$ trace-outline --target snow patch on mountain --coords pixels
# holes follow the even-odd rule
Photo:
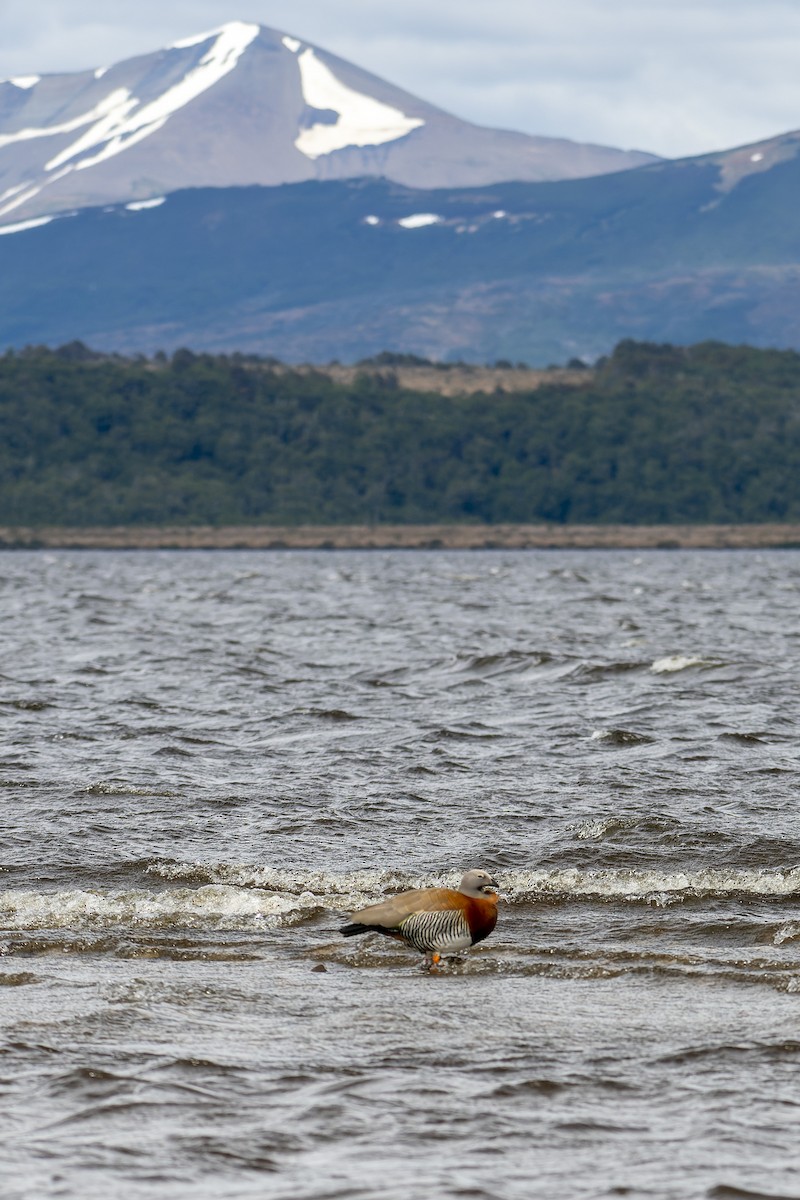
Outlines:
[[[0,194],[0,203],[12,196],[17,195],[28,186],[24,183],[22,184],[15,185]]]
[[[239,38],[245,39],[242,49],[246,48],[259,31],[259,27],[238,21],[232,21],[209,31],[187,37],[171,44],[170,49],[187,49],[224,36],[234,39]]]
[[[310,47],[298,56],[303,96],[309,108],[332,111],[339,114],[334,124],[318,123],[301,130],[294,144],[303,154],[312,159],[352,146],[378,145],[399,139],[425,124],[424,120],[406,116],[402,111],[348,87],[337,78],[326,64],[322,62]]]
[[[37,75],[29,75],[31,76],[13,77],[3,82],[8,82],[20,89],[27,90],[31,89],[41,80],[41,76]]]
[[[104,118],[72,145],[53,158],[45,167],[49,171],[97,146],[103,147],[98,154],[75,164],[75,169],[82,169],[127,149],[134,137],[137,141],[161,128],[168,118],[215,84],[235,67],[242,53],[258,34],[259,26],[235,22],[221,28],[212,46],[195,68],[187,73],[182,80],[149,104],[139,107],[140,102],[124,89],[119,89],[117,103]]]
[[[282,44],[291,52],[296,54],[302,43],[298,40],[287,35],[282,37]]]
[[[413,214],[407,217],[399,219],[397,224],[403,228],[408,229],[412,229],[421,228],[442,222],[442,217],[437,214],[427,213],[421,213],[419,214]]]
[[[50,159],[45,165],[46,176],[37,181],[30,180],[32,188],[0,208],[0,217],[32,198],[50,183],[72,171],[86,169],[119,154],[162,128],[170,117],[217,83],[236,66],[241,56],[260,31],[258,25],[232,21],[216,31],[176,44],[177,49],[214,39],[213,44],[195,67],[178,82],[154,100],[144,105],[128,89],[120,88],[112,92],[92,110],[71,121],[42,128],[24,129],[15,133],[0,136],[0,149],[13,142],[68,133],[92,123],[78,139]]]
[[[47,224],[55,219],[51,216],[43,216],[45,217],[34,218],[21,222],[4,226],[0,226],[0,236],[16,233],[42,226]]]
[[[149,209],[159,207],[165,203],[166,197],[162,196],[146,200],[130,202],[124,207],[129,211],[135,212]]]
[[[13,133],[0,135],[0,149],[7,145],[26,140],[60,135],[72,132],[91,122],[105,117],[126,98],[131,94],[125,89],[118,89],[102,100],[92,109],[68,121],[44,127],[36,127],[24,128]]]

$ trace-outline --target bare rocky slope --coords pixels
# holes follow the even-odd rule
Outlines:
[[[655,159],[649,154],[485,128],[461,120],[314,45],[262,26],[235,20],[216,30],[113,65],[77,73],[20,77],[0,82],[0,226],[73,209],[124,202],[147,203],[186,187],[265,185],[379,176],[413,187],[472,187],[507,180],[547,180],[582,177],[623,170]]]

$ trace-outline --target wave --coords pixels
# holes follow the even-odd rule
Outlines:
[[[654,661],[650,667],[651,672],[657,674],[678,672],[693,668],[713,668],[725,665],[718,660],[676,654],[660,658]]]
[[[98,796],[122,796],[168,798],[176,796],[176,792],[137,787],[123,782],[111,782],[107,781],[88,785],[83,790],[87,795]]]
[[[579,840],[600,840],[614,833],[625,831],[636,827],[638,823],[637,818],[627,818],[615,816],[594,818],[569,826]]]
[[[576,869],[511,871],[500,880],[514,903],[549,899],[565,901],[595,900],[644,902],[665,905],[688,900],[738,898],[784,898],[800,896],[800,867],[777,869],[720,867],[681,871],[674,870],[613,868],[598,870],[580,870]]]
[[[651,744],[656,741],[654,737],[619,728],[609,728],[607,729],[595,729],[590,736],[590,740],[599,742],[605,745],[617,747],[626,746],[637,746]]]
[[[724,741],[728,741],[744,745],[760,745],[772,739],[773,735],[763,731],[756,732],[732,731],[718,735],[718,740]]]
[[[800,894],[800,865],[783,868],[701,868],[683,871],[635,868],[612,868],[592,870],[574,868],[518,869],[496,872],[503,901],[512,905],[538,900],[567,899],[651,900],[663,897],[681,899],[741,896],[782,898]],[[216,863],[181,863],[160,861],[150,865],[146,872],[165,879],[224,884],[246,889],[263,889],[309,902],[314,896],[320,908],[347,908],[346,901],[368,901],[409,888],[431,886],[457,886],[461,873],[425,874],[368,869],[342,873],[280,869],[242,864]],[[579,827],[585,838],[608,832],[609,827],[624,828],[627,822],[611,818],[606,821]]]
[[[0,925],[5,931],[22,930],[125,927],[137,929],[167,929],[172,928],[214,930],[269,927],[293,923],[318,912],[322,905],[316,895],[284,897],[278,893],[220,885],[208,885],[196,888],[180,888],[151,891],[140,889],[111,892],[78,889],[48,893],[25,891],[7,891],[0,894]]]
[[[319,871],[296,871],[229,863],[155,862],[145,867],[145,873],[174,882],[197,885],[156,889],[134,888],[115,890],[80,888],[49,892],[6,890],[0,894],[0,929],[7,931],[118,928],[145,930],[175,929],[202,930],[266,929],[295,924],[326,912],[343,914],[364,906],[378,896],[428,884],[431,880],[391,871],[359,871],[337,875]],[[456,885],[456,875],[445,882]]]
[[[143,888],[122,890],[76,889],[48,892],[6,890],[0,894],[0,929],[9,930],[105,928],[225,930],[271,928],[294,924],[328,913],[341,915],[389,894],[419,886],[456,886],[459,874],[425,876],[368,869],[346,873],[276,869],[243,864],[159,862],[148,865],[147,872],[162,879],[196,884],[150,890]],[[599,902],[645,903],[665,906],[691,900],[736,898],[779,899],[800,896],[800,866],[781,870],[723,868],[677,871],[634,869],[581,870],[577,869],[517,870],[500,873],[499,883],[504,904]],[[797,938],[800,926],[790,922],[776,935],[776,944]]]
[[[787,921],[777,929],[773,936],[772,940],[774,945],[779,946],[787,942],[795,941],[800,939],[800,922],[796,921]]]
[[[447,885],[457,884],[460,875],[433,876],[396,870],[364,869],[338,873],[325,871],[270,867],[253,864],[218,862],[158,860],[147,865],[146,874],[170,881],[183,880],[198,883],[217,883],[246,888],[256,888],[298,896],[308,894],[340,900],[363,895],[370,897],[411,888],[443,883],[447,879]]]
[[[500,653],[464,656],[459,656],[459,669],[466,673],[488,677],[505,674],[523,672],[550,664],[555,661],[550,652],[542,651],[511,649]]]

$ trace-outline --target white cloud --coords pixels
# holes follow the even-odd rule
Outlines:
[[[28,0],[0,16],[0,77],[101,66],[158,47],[230,20],[258,21],[331,50],[458,115],[483,124],[678,155],[732,146],[800,127],[800,5],[794,0],[650,0],[559,0],[493,0],[404,0],[402,6],[388,0],[177,0],[155,0]]]

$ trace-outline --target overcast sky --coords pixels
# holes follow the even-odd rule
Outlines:
[[[677,156],[731,147],[800,127],[800,0],[0,0],[0,77],[103,66],[239,17],[273,26],[325,47],[455,114],[478,123]]]

